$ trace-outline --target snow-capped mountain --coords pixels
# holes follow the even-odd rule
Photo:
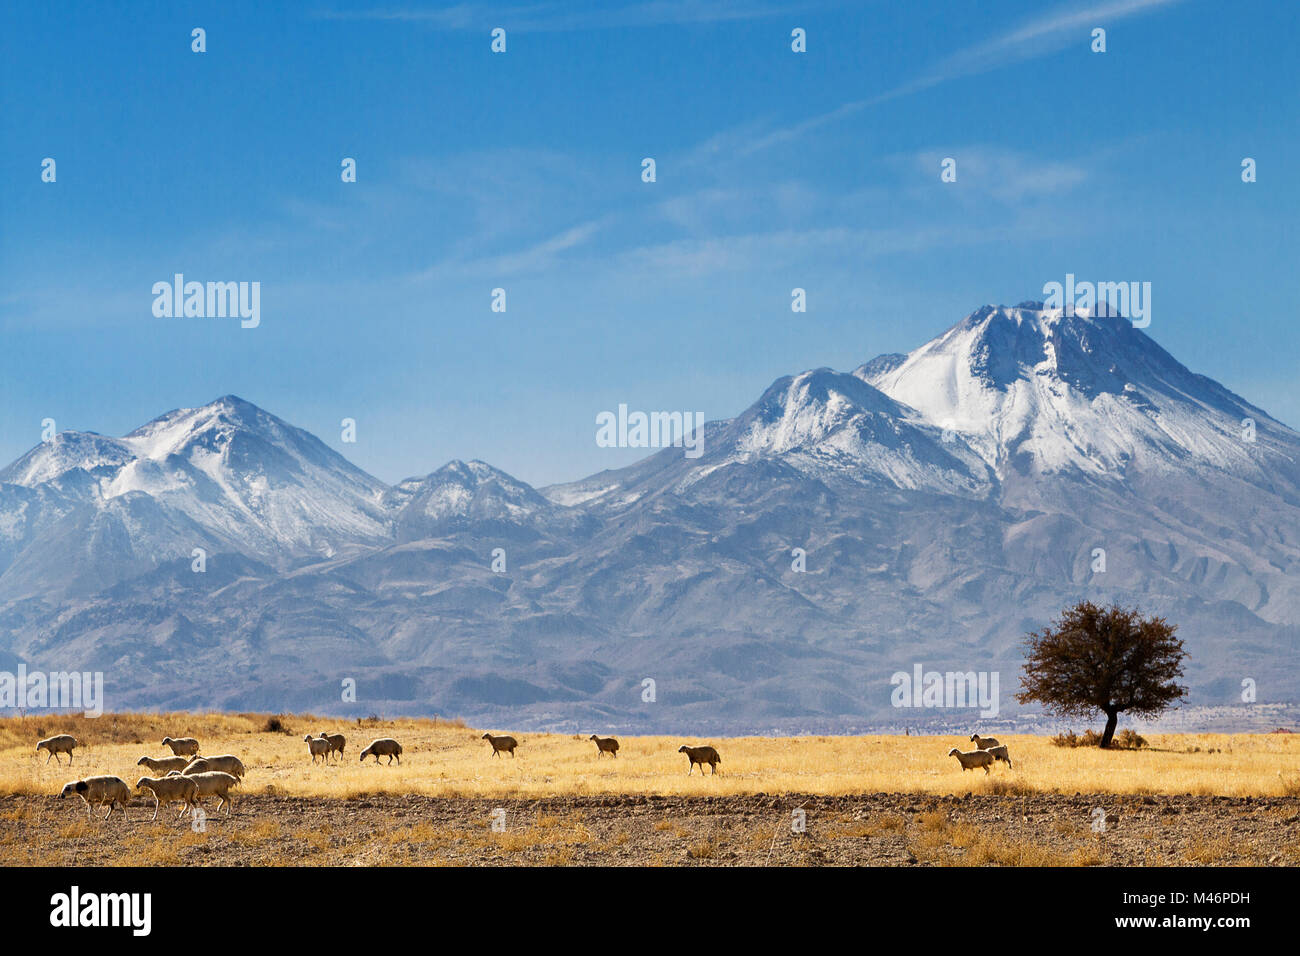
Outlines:
[[[547,525],[555,520],[558,508],[530,486],[483,462],[454,460],[425,477],[405,479],[387,493],[383,503],[393,511],[397,537],[402,540],[433,537],[477,527],[493,526],[501,531]]]
[[[194,548],[241,553],[272,561],[335,553],[340,547],[388,540],[391,518],[381,502],[385,486],[324,445],[319,439],[234,396],[225,396],[203,407],[171,411],[119,439],[86,432],[64,432],[39,445],[0,473],[0,486],[27,489],[40,520],[28,520],[21,536],[29,546],[12,556],[0,581],[13,587],[21,578],[33,585],[54,586],[89,575],[92,584],[115,580],[115,571],[136,571],[179,556],[189,556]],[[63,575],[34,580],[30,562],[48,568],[45,539],[65,533],[77,542]],[[19,539],[19,529],[12,528],[10,541]],[[24,494],[10,488],[10,497]]]
[[[1187,643],[1193,703],[1232,704],[1245,676],[1258,681],[1261,701],[1300,700],[1300,435],[1208,378],[1192,373],[1125,320],[1057,315],[1030,304],[984,307],[911,353],[879,356],[849,374],[819,368],[778,379],[737,417],[705,424],[702,456],[669,446],[633,465],[539,491],[483,462],[455,462],[388,488],[304,432],[235,397],[165,415],[122,438],[66,432],[0,471],[0,657],[51,669],[105,669],[113,706],[232,707],[357,713],[438,711],[504,725],[714,731],[896,723],[889,675],[913,667],[1002,672],[1004,709],[1010,711],[1022,639],[1077,599],[1117,600],[1172,619]],[[359,681],[352,712],[338,703],[341,677]],[[209,550],[206,572],[191,570],[191,548]],[[659,688],[652,707],[641,694],[647,677]]]
[[[1281,449],[1295,449],[1295,433],[1209,378],[1192,373],[1125,318],[1063,314],[1046,310],[1041,303],[1024,303],[1014,308],[986,306],[906,356],[881,356],[853,373],[937,425],[958,432],[1003,479],[1013,470],[1035,474],[1075,471],[1090,476],[1120,478],[1131,468],[1167,472],[1186,468],[1190,462],[1266,481],[1278,462],[1266,460]],[[1252,441],[1244,438],[1253,424]]]
[[[763,482],[758,473],[772,477],[784,473],[831,485],[872,486],[975,496],[987,495],[991,487],[992,471],[960,438],[928,423],[920,413],[900,403],[855,376],[822,368],[779,379],[749,408],[735,419],[706,425],[703,455],[695,459],[685,458],[679,449],[667,448],[641,464],[625,469],[617,479],[606,472],[580,482],[544,489],[550,500],[620,508],[657,493],[683,494],[697,485],[735,485],[738,474],[751,491]]]

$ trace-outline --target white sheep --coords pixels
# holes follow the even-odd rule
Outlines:
[[[988,748],[987,752],[992,755],[995,761],[999,760],[1007,763],[1009,768],[1014,769],[1010,758],[1008,749],[1006,745],[999,745]]]
[[[999,741],[995,738],[983,738],[976,734],[972,734],[970,738],[971,742],[975,743],[978,750],[986,750],[999,745]]]
[[[193,756],[198,754],[200,748],[198,741],[194,738],[189,737],[179,738],[172,738],[168,736],[163,738],[162,744],[170,747],[174,754],[180,756]]]
[[[395,756],[400,766],[400,756],[403,752],[402,746],[395,740],[391,738],[380,738],[371,742],[359,755],[362,762],[369,756],[373,755],[378,765],[381,754],[389,757],[388,764],[391,765]]]
[[[165,776],[172,771],[180,772],[190,763],[191,758],[180,756],[154,758],[147,756],[142,756],[137,762],[137,766],[146,766],[153,774]]]
[[[36,748],[38,753],[42,750],[48,750],[47,765],[51,757],[56,757],[56,763],[61,764],[61,760],[56,756],[61,753],[68,753],[70,766],[73,760],[73,750],[79,744],[72,735],[62,734],[38,741]]]
[[[137,790],[148,790],[155,798],[155,810],[151,821],[156,820],[160,807],[162,803],[182,802],[183,806],[177,816],[183,815],[187,809],[193,812],[198,794],[198,785],[192,777],[181,775],[158,778],[146,776],[139,778],[135,786]]]
[[[197,786],[196,803],[204,796],[216,795],[220,798],[215,810],[220,811],[222,805],[225,804],[229,816],[233,803],[229,793],[231,787],[239,784],[239,779],[230,774],[217,771],[206,771],[187,776],[187,779],[193,780]]]
[[[334,734],[322,732],[317,736],[330,742],[330,754],[337,753],[340,760],[343,758],[346,741],[346,737],[342,734]]]
[[[331,748],[330,742],[326,739],[322,738],[313,738],[309,734],[304,736],[304,741],[308,743],[312,763],[316,763],[316,759],[319,755],[323,759],[327,759]]]
[[[964,771],[978,767],[983,767],[987,775],[989,772],[989,767],[995,759],[988,751],[980,750],[968,752],[962,752],[954,748],[949,751],[948,756],[956,756]]]
[[[197,756],[191,759],[182,771],[186,776],[201,772],[216,771],[225,772],[242,779],[246,772],[245,768],[239,758],[233,755],[226,754],[214,756]]]
[[[102,819],[106,820],[116,806],[120,805],[125,815],[125,808],[130,798],[131,791],[126,782],[116,776],[93,776],[66,784],[60,794],[60,799],[64,799],[70,794],[75,794],[81,797],[86,805],[89,817],[92,805],[108,805],[108,810]]]

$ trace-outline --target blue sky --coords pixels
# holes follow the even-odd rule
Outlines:
[[[1182,361],[1297,426],[1297,111],[1293,46],[1300,5],[1256,0],[1087,0],[1075,3],[770,3],[754,0],[424,5],[307,3],[168,3],[27,5],[7,9],[0,53],[0,461],[8,462],[38,442],[41,422],[119,435],[167,410],[235,393],[313,432],[385,481],[425,473],[453,458],[481,458],[538,486],[629,463],[641,452],[596,447],[595,415],[617,407],[702,411],[710,420],[740,413],[775,377],[822,365],[848,370],[880,352],[910,350],[986,302],[1016,304],[1065,277],[1152,282],[1152,336]],[[151,286],[177,272],[200,281],[260,281],[262,325],[243,330],[236,319],[155,319]],[[358,420],[357,444],[340,443],[340,419]],[[790,312],[790,289],[807,289],[808,313]],[[939,161],[957,158],[958,182],[940,182]],[[340,182],[341,158],[357,159],[358,182]],[[1107,53],[1090,52],[1092,27],[1107,29]],[[1257,160],[1258,183],[1241,183],[1240,161]],[[507,30],[507,53],[489,51],[492,28]],[[792,28],[807,30],[808,53],[790,51]],[[492,288],[507,289],[507,313],[490,311]],[[193,27],[207,30],[207,53],[190,52]],[[641,182],[642,158],[656,158],[657,183]],[[57,183],[40,182],[43,158],[57,160]]]

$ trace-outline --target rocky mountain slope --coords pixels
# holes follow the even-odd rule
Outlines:
[[[701,457],[668,447],[629,467],[538,490],[482,462],[456,462],[388,488],[308,434],[233,396],[165,415],[120,439],[66,432],[0,471],[0,658],[46,669],[104,670],[109,707],[219,707],[340,713],[447,713],[514,727],[754,730],[918,724],[974,712],[899,711],[891,705],[891,674],[914,668],[998,673],[1001,714],[1014,715],[1022,636],[1080,597],[1133,603],[1173,619],[1188,642],[1193,705],[1234,704],[1244,678],[1256,680],[1261,701],[1300,700],[1300,434],[1185,366],[1124,319],[1057,315],[1029,302],[1014,308],[986,306],[909,354],[880,356],[848,374],[817,368],[778,380],[736,418],[707,424]],[[205,572],[191,570],[193,548],[208,552]],[[357,701],[342,700],[347,678],[357,681]]]

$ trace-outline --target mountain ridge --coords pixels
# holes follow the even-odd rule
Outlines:
[[[528,727],[592,721],[646,729],[688,723],[722,729],[801,719],[846,726],[890,717],[888,674],[917,662],[979,670],[1016,666],[1020,638],[1081,597],[1135,603],[1180,621],[1194,651],[1189,673],[1197,696],[1221,705],[1251,667],[1291,699],[1300,699],[1300,632],[1300,435],[1210,379],[1192,372],[1123,320],[1052,316],[1037,303],[983,307],[911,352],[876,357],[849,373],[819,368],[778,378],[736,417],[706,423],[700,458],[667,447],[629,466],[538,489],[484,462],[453,460],[426,474],[387,486],[308,433],[233,395],[162,415],[120,438],[65,432],[0,470],[0,652],[37,664],[99,665],[114,675],[118,699],[134,705],[302,708],[339,713],[337,681],[351,674],[365,689],[358,708],[453,713]],[[641,700],[645,678],[662,688],[658,709]],[[207,551],[207,572],[191,570],[193,549]]]

